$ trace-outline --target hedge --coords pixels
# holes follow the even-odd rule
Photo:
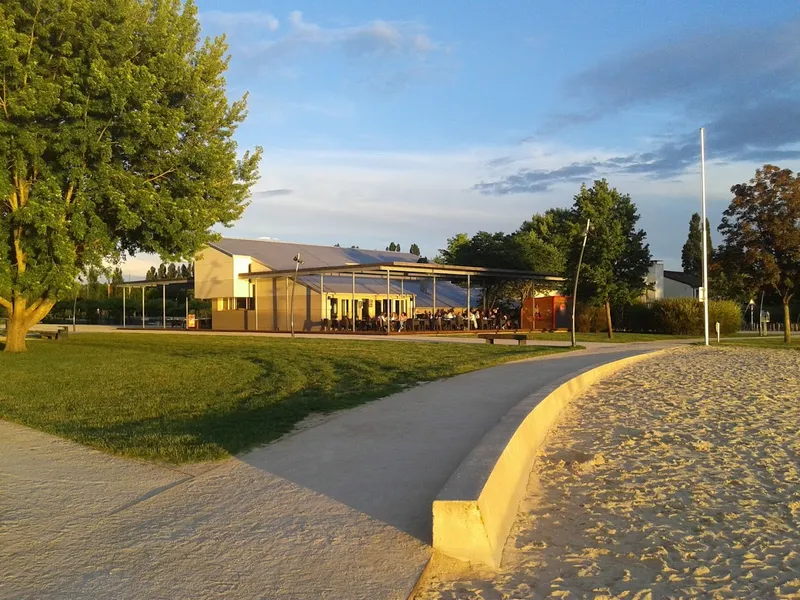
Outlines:
[[[703,304],[692,298],[668,298],[626,307],[616,324],[621,329],[633,332],[647,332],[677,335],[703,335]],[[742,325],[742,312],[738,303],[728,300],[712,300],[709,305],[710,333],[714,335],[714,323],[719,322],[721,335],[727,335],[739,331]]]

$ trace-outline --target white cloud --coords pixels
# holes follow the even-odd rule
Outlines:
[[[387,55],[404,55],[421,57],[430,53],[437,49],[438,45],[430,39],[419,24],[408,22],[393,22],[377,20],[358,25],[335,27],[324,27],[318,24],[306,21],[301,11],[293,11],[288,16],[289,29],[283,36],[273,40],[265,40],[252,50],[253,55],[263,59],[276,59],[314,50],[334,50],[342,52],[349,56],[360,57]]]
[[[254,238],[266,235],[289,241],[381,248],[393,240],[405,247],[416,242],[430,258],[445,244],[447,238],[461,231],[513,231],[527,218],[552,206],[569,206],[581,182],[559,183],[543,193],[485,196],[471,188],[478,180],[524,167],[539,170],[552,170],[571,163],[618,156],[624,149],[578,149],[540,144],[526,144],[508,148],[489,147],[438,153],[392,153],[337,151],[271,151],[264,158],[263,177],[245,214],[228,234]],[[699,210],[699,173],[688,172],[676,178],[656,181],[638,174],[619,174],[609,177],[611,184],[630,194],[638,206],[654,257],[666,260],[668,267],[679,268],[680,249],[685,241],[690,215]],[[746,163],[720,165],[712,162],[708,166],[709,214],[714,232],[722,210],[728,205],[730,185],[749,179],[758,165]],[[276,188],[292,189],[292,195],[269,194]],[[509,158],[509,164],[490,163],[499,154]]]
[[[279,20],[273,15],[267,12],[258,11],[234,12],[212,10],[199,12],[199,18],[202,25],[211,27],[228,33],[232,33],[237,30],[244,28],[253,28],[264,29],[271,32],[279,30]]]

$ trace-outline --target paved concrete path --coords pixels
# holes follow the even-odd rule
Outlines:
[[[486,432],[515,404],[537,389],[578,370],[664,346],[642,344],[549,357],[495,367],[427,384],[333,416],[312,427],[231,461],[175,469],[112,457],[0,420],[0,598],[315,598],[347,599],[406,598],[430,555],[431,503],[451,474]]]

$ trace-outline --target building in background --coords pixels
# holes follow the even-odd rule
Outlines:
[[[529,272],[420,263],[417,256],[409,253],[257,240],[225,238],[207,245],[196,257],[194,283],[195,297],[211,301],[212,329],[240,331],[288,331],[293,321],[296,331],[319,331],[327,328],[334,322],[345,320],[356,330],[355,323],[367,323],[379,316],[406,314],[410,317],[425,312],[452,308],[459,313],[468,307],[477,308],[482,299],[479,281],[488,277],[517,277],[541,281],[544,288],[553,290],[560,277]],[[293,284],[297,254],[302,262],[294,293]]]
[[[651,289],[646,290],[641,299],[646,302],[667,298],[687,297],[692,298],[698,297],[701,281],[700,277],[679,271],[664,270],[663,260],[651,261],[646,280]]]

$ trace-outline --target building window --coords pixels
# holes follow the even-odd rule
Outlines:
[[[235,299],[236,303],[236,310],[249,310],[250,306],[250,298],[244,297],[238,297]]]

